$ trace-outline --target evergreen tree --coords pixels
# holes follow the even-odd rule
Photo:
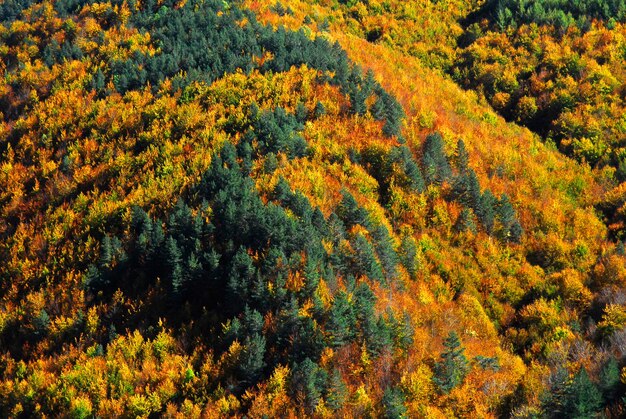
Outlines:
[[[305,105],[304,103],[300,102],[296,105],[295,115],[297,120],[300,124],[304,124],[308,118],[308,110]]]
[[[339,291],[335,296],[328,315],[328,319],[325,325],[325,328],[330,340],[330,346],[335,347],[343,346],[348,343],[353,339],[356,322],[351,303],[349,302],[348,297],[344,291]]]
[[[459,233],[468,231],[472,233],[476,233],[476,225],[474,219],[474,215],[470,209],[464,208],[457,219],[454,226],[454,230]]]
[[[408,236],[404,236],[402,240],[401,245],[399,250],[400,260],[402,264],[407,270],[412,279],[416,279],[418,271],[417,258],[417,247],[414,239]]]
[[[175,240],[171,235],[166,239],[165,252],[165,263],[168,270],[167,272],[173,292],[177,294],[182,291],[183,281],[183,272],[181,264],[182,260],[182,254]]]
[[[567,388],[566,399],[564,407],[564,413],[565,417],[576,419],[583,419],[596,417],[599,412],[602,405],[602,396],[596,385],[590,380],[585,367],[581,368]]]
[[[439,184],[447,180],[451,177],[452,173],[447,157],[445,153],[443,139],[439,133],[435,133],[428,136],[427,137],[423,147],[423,156],[422,160],[426,175],[426,181],[429,183],[434,183]]]
[[[401,419],[407,417],[407,410],[404,404],[404,395],[399,389],[390,387],[385,390],[382,400],[383,408],[383,417],[387,419]]]
[[[399,163],[405,175],[408,180],[408,184],[410,188],[418,192],[423,192],[425,185],[423,176],[419,167],[413,158],[411,151],[406,145],[403,145],[398,147],[394,147],[391,152],[390,160]]]
[[[373,117],[377,120],[382,120],[385,118],[386,114],[385,104],[383,100],[379,95],[376,100],[373,104],[370,111]]]
[[[340,371],[336,367],[330,375],[328,386],[325,398],[328,406],[329,407],[334,410],[338,410],[342,408],[346,401],[348,394],[348,389]]]
[[[490,190],[485,190],[482,195],[479,203],[475,209],[475,212],[478,219],[486,232],[491,235],[493,232],[495,217],[495,209],[496,199]]]
[[[300,401],[305,407],[309,415],[314,411],[320,400],[327,380],[327,376],[326,372],[310,359],[306,358],[300,363],[294,366],[291,378],[291,388],[296,400]]]
[[[237,365],[242,380],[249,386],[255,384],[261,376],[262,371],[265,366],[264,358],[266,350],[266,341],[265,337],[255,332],[251,337],[247,337],[244,343],[244,347]]]
[[[246,301],[250,285],[255,276],[255,268],[251,259],[245,247],[240,247],[232,259],[230,273],[228,280],[227,287],[231,297],[229,304],[235,309],[240,306]]]
[[[390,350],[392,346],[392,332],[388,324],[385,320],[383,316],[378,316],[377,318],[370,316],[363,321],[363,330],[365,342],[367,349],[372,355],[377,356],[386,351]]]
[[[393,246],[393,241],[387,228],[383,225],[379,223],[372,231],[372,237],[374,241],[377,255],[387,277],[391,278],[395,278],[397,273],[396,270],[396,265],[398,262],[398,258]]]
[[[321,116],[325,115],[326,111],[326,110],[323,104],[319,101],[318,101],[316,105],[314,110],[314,114],[316,118],[320,118]]]
[[[501,228],[500,235],[503,240],[513,240],[512,234],[512,230],[513,226],[517,221],[515,211],[507,195],[503,194],[500,199],[496,207],[496,214],[498,219],[500,223]],[[518,239],[520,237],[515,237]]]
[[[461,384],[470,370],[470,365],[464,353],[465,350],[456,332],[452,331],[444,342],[444,351],[441,356],[442,360],[435,364],[433,381],[443,393],[448,393],[454,388]]]
[[[380,264],[376,259],[374,249],[367,239],[360,233],[355,236],[355,237],[352,243],[353,248],[355,252],[355,264],[360,274],[381,282],[385,280],[382,268]]]
[[[353,195],[349,191],[342,191],[343,198],[336,210],[336,212],[348,229],[358,224],[368,228],[369,226],[369,216],[366,210],[358,205]]]
[[[555,417],[553,418],[565,417],[564,406],[566,402],[569,382],[569,373],[563,365],[558,365],[555,371],[551,372],[548,378],[548,388],[541,396],[542,410],[546,417]]]
[[[469,167],[469,154],[466,148],[464,141],[460,139],[457,143],[457,148],[455,158],[456,165],[457,169],[461,175],[466,175],[468,171]]]
[[[48,314],[45,309],[42,309],[38,315],[33,319],[33,325],[34,331],[36,335],[43,335],[47,333],[49,327],[50,319]]]
[[[616,399],[621,383],[620,376],[621,378],[621,372],[617,360],[612,355],[602,368],[600,374],[599,381],[600,389],[601,389],[605,400],[610,403]]]

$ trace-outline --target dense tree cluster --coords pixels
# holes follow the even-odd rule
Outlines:
[[[390,1],[379,2],[173,1],[12,0],[0,4],[0,346],[0,415],[8,417],[54,416],[83,417],[467,417],[623,416],[626,257],[623,244],[610,241],[623,229],[623,203],[620,98],[622,26],[618,3],[530,2]],[[565,158],[528,131],[497,117],[480,93],[504,115],[530,127],[596,169]],[[464,91],[436,67],[467,76],[476,92]],[[496,6],[515,20],[498,26]],[[570,23],[561,27],[552,21],[561,11]],[[598,199],[607,223],[593,209]]]
[[[589,27],[593,19],[613,20],[623,22],[626,18],[626,4],[621,0],[598,0],[588,1],[578,0],[574,1],[556,0],[529,1],[523,0],[495,0],[487,3],[482,10],[484,14],[493,18],[500,29],[504,29],[509,26],[518,26],[522,24],[535,23],[539,25],[552,25],[561,30],[565,30],[571,25],[577,25],[581,27]]]

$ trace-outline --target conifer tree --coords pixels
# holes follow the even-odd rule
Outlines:
[[[491,191],[487,189],[483,193],[477,206],[475,209],[476,214],[478,219],[486,232],[491,235],[493,232],[495,217],[495,209],[496,199],[493,195]]]
[[[567,387],[566,400],[564,406],[564,413],[565,417],[576,419],[582,419],[591,418],[597,416],[602,405],[602,396],[596,385],[591,381],[585,368],[583,366],[574,377],[572,381]]]
[[[459,215],[456,222],[455,221],[454,230],[459,233],[468,231],[472,233],[476,233],[476,225],[474,220],[475,218],[473,213],[469,208],[464,208]]]
[[[343,346],[348,343],[353,339],[356,322],[352,307],[345,292],[340,290],[335,296],[328,315],[328,320],[325,325],[325,329],[329,336],[330,346],[335,347]]]
[[[468,171],[469,167],[469,155],[464,142],[461,138],[457,143],[457,148],[455,158],[456,166],[458,171],[460,175],[466,175]]]
[[[611,402],[615,400],[621,383],[621,373],[618,362],[614,356],[610,356],[609,360],[604,365],[601,370],[599,380],[599,385],[604,397],[607,402]]]
[[[251,337],[247,337],[244,342],[244,347],[237,367],[244,382],[249,385],[254,385],[259,378],[265,365],[264,357],[266,350],[266,340],[263,335],[256,333]]]
[[[435,133],[427,136],[423,148],[423,155],[422,159],[427,183],[441,183],[447,180],[451,177],[452,173],[447,157],[445,153],[443,139],[439,133]]]
[[[395,278],[397,273],[396,269],[396,265],[398,262],[398,258],[393,246],[393,242],[388,230],[384,225],[380,224],[372,229],[372,238],[374,241],[377,255],[387,277],[391,278]]]
[[[403,394],[400,390],[396,388],[388,387],[385,391],[383,395],[382,401],[383,407],[383,417],[387,419],[402,419],[407,417],[407,410],[404,404],[405,399]]]
[[[369,241],[360,233],[355,236],[355,237],[352,243],[355,254],[355,263],[359,270],[360,274],[381,282],[385,280],[382,267],[376,258],[374,250]]]
[[[399,250],[400,260],[403,266],[406,268],[412,279],[416,279],[418,271],[417,258],[417,247],[413,238],[409,236],[405,236],[402,240],[401,245]]]
[[[171,286],[174,294],[178,294],[182,290],[183,282],[183,272],[181,264],[182,260],[182,254],[175,240],[171,235],[166,239],[165,252],[165,263],[168,270],[168,274]]]
[[[329,380],[328,387],[325,398],[329,407],[334,410],[338,410],[342,408],[346,401],[348,394],[348,389],[340,371],[336,367],[330,375]]]
[[[444,394],[449,392],[454,388],[461,384],[470,370],[470,365],[464,353],[465,350],[456,332],[452,330],[444,342],[444,351],[441,356],[442,360],[435,364],[433,381]]]
[[[291,388],[295,398],[303,404],[310,415],[313,412],[321,399],[327,379],[327,373],[308,357],[300,363],[295,366],[291,377]]]

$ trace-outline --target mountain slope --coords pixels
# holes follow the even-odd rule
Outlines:
[[[380,5],[378,13],[393,22],[378,35],[370,30],[379,21],[364,19],[379,4],[290,2],[288,7],[272,2],[187,2],[13,2],[3,11],[0,50],[2,64],[0,148],[2,152],[0,247],[2,374],[0,410],[5,416],[342,416],[435,417],[466,416],[590,415],[599,412],[620,416],[622,387],[619,380],[624,320],[622,292],[626,278],[623,248],[613,243],[595,206],[612,185],[609,173],[571,161],[530,131],[503,120],[476,92],[462,90],[437,67],[452,67],[462,19],[481,5],[453,8],[454,14],[431,2]],[[427,19],[435,32],[406,36],[428,11],[451,24],[447,30]]]

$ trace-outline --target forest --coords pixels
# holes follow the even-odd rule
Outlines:
[[[0,268],[0,417],[264,418],[277,417],[488,418],[618,418],[626,415],[626,6],[625,0],[407,0],[101,0],[6,0],[0,4]]]

